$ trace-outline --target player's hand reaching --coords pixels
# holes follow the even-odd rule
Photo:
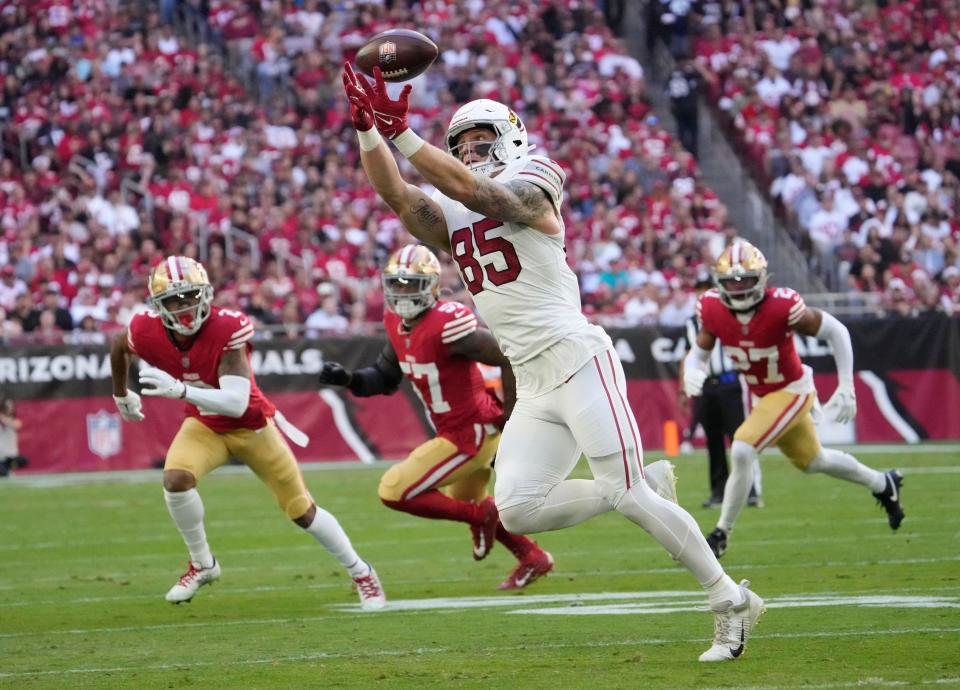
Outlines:
[[[367,91],[360,83],[349,62],[344,65],[342,79],[346,95],[349,103],[351,116],[354,127],[357,131],[366,132],[374,127],[374,111]]]
[[[156,396],[172,399],[184,399],[186,392],[186,384],[164,371],[154,367],[146,367],[139,372],[139,380],[143,395]]]
[[[364,102],[364,94],[374,114],[374,123],[380,133],[390,139],[397,137],[409,128],[407,118],[409,106],[408,99],[413,86],[406,84],[396,100],[390,98],[381,70],[377,67],[373,68],[374,81],[372,85],[362,74],[355,73],[348,62],[344,67],[343,80],[348,97],[351,102],[351,114],[353,114],[354,102],[359,105]]]
[[[337,362],[329,362],[325,362],[319,375],[319,381],[321,385],[345,386],[349,385],[352,377],[350,372]]]
[[[128,390],[126,396],[113,396],[113,398],[122,418],[127,421],[141,421],[146,418],[141,409],[142,407],[141,398],[136,392]]]
[[[835,421],[839,423],[847,423],[853,421],[856,415],[857,408],[855,392],[853,388],[849,386],[840,385],[823,408],[825,414],[829,415]]]

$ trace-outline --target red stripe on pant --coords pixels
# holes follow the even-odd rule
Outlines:
[[[776,430],[782,419],[790,413],[790,417],[782,429],[787,429],[803,409],[806,403],[807,396],[796,395],[793,403],[787,406],[785,410],[781,413],[770,428],[760,439],[757,446],[757,450],[762,450],[775,440],[778,434]],[[797,406],[795,411],[791,414],[791,410]],[[799,406],[796,405],[799,400]]]
[[[458,450],[435,465],[416,482],[409,487],[401,496],[404,500],[409,498],[411,493],[416,490],[423,491],[435,486],[452,473],[471,460],[471,456],[460,453]],[[426,483],[437,468],[460,455],[464,455],[463,461],[452,465],[450,469],[428,483]]]
[[[595,355],[594,361],[604,390],[606,394],[616,427],[621,448],[623,463],[626,479],[626,487],[629,491],[631,487],[631,481],[628,462],[627,458],[627,454],[620,426],[609,390],[603,376],[601,367],[598,359]]]
[[[643,465],[640,459],[640,448],[641,448],[635,423],[631,423],[631,413],[626,399],[623,393],[619,390],[616,372],[612,356],[609,348],[607,351],[607,358],[613,373],[614,387],[617,392],[627,420],[629,424],[632,437],[635,445],[636,461],[640,476],[644,477]]]

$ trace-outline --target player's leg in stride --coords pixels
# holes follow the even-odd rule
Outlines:
[[[194,418],[186,418],[167,452],[163,477],[163,492],[166,506],[183,539],[190,556],[186,570],[165,596],[167,601],[178,604],[191,601],[200,588],[217,580],[221,574],[220,565],[212,553],[208,543],[204,525],[204,505],[196,487],[198,480],[217,467],[227,461],[228,451],[222,439],[215,433]]]
[[[355,551],[349,538],[335,516],[315,503],[309,493],[293,454],[273,420],[261,431],[241,430],[228,434],[231,453],[245,462],[273,492],[281,508],[292,521],[307,532],[346,569],[358,594],[363,611],[378,611],[386,606],[386,597],[378,575],[373,567]]]

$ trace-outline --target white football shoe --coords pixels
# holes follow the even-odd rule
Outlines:
[[[678,497],[676,487],[677,480],[674,471],[674,464],[666,460],[659,460],[648,465],[645,465],[643,469],[646,482],[657,494],[669,501],[676,504],[678,503]]]
[[[758,620],[765,611],[764,600],[749,589],[749,579],[740,582],[740,588],[747,599],[737,607],[731,606],[725,611],[715,613],[715,632],[712,646],[699,657],[700,662],[710,662],[735,660],[744,653],[747,641]]]
[[[367,575],[352,578],[359,595],[362,611],[377,611],[383,609],[386,604],[386,599],[385,594],[378,576],[373,567],[368,562],[369,572]]]
[[[202,585],[211,584],[221,576],[221,568],[215,557],[213,564],[210,568],[198,568],[192,561],[188,561],[188,568],[175,585],[167,592],[165,599],[169,602],[177,604],[190,601]]]

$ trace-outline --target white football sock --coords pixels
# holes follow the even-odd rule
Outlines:
[[[828,475],[864,485],[870,488],[873,493],[878,493],[886,489],[886,482],[885,475],[864,465],[851,455],[838,450],[822,448],[806,468],[806,473],[824,473]]]
[[[500,510],[501,521],[510,532],[516,534],[529,534],[560,529],[581,523],[593,517],[613,510],[613,506],[604,496],[597,482],[593,480],[574,479],[561,481],[550,489],[546,495],[541,498],[532,498],[522,503],[507,507]]]
[[[360,558],[353,548],[349,538],[337,520],[332,514],[317,505],[315,519],[305,530],[309,533],[333,556],[346,568],[352,577],[360,577],[368,574],[370,568],[368,564]]]
[[[208,568],[213,566],[214,560],[207,542],[203,521],[204,517],[204,509],[202,501],[197,490],[193,488],[182,492],[170,492],[164,489],[164,496],[168,511],[177,526],[188,549],[193,564],[202,568]]]
[[[717,526],[729,534],[732,530],[737,517],[746,503],[754,478],[755,469],[758,465],[759,454],[753,446],[743,441],[735,440],[731,446],[731,471],[726,483],[720,516]]]
[[[718,582],[728,582],[736,588],[732,580],[724,574],[722,567],[706,542],[696,522],[683,508],[659,496],[644,482],[638,482],[625,492],[616,506],[616,510],[651,534],[672,556],[686,567],[702,586],[708,588]],[[730,601],[740,601],[738,596]]]

